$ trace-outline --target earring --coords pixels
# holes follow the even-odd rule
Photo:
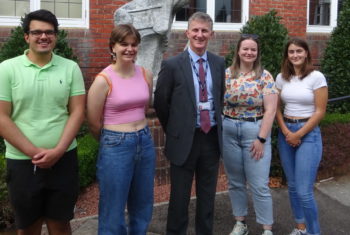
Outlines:
[[[111,52],[110,54],[113,60],[116,60],[116,53],[115,52]]]

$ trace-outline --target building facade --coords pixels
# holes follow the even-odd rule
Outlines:
[[[187,42],[184,32],[187,26],[186,20],[195,11],[204,11],[211,15],[214,20],[215,37],[210,44],[210,50],[222,56],[227,54],[231,45],[239,39],[239,31],[250,16],[266,14],[270,9],[274,8],[282,18],[282,22],[289,31],[289,35],[303,37],[310,43],[313,59],[313,63],[317,66],[321,57],[332,30],[336,25],[337,16],[342,5],[342,0],[190,0],[188,5],[177,14],[169,38],[168,47],[163,57],[172,56],[182,51]],[[89,87],[95,75],[111,62],[108,46],[109,35],[114,24],[113,15],[117,8],[130,1],[107,0],[0,0],[0,45],[6,41],[13,27],[19,25],[21,17],[27,12],[43,8],[50,10],[55,13],[59,20],[60,28],[67,29],[69,42],[79,59],[79,63],[83,71],[87,87]],[[156,118],[151,116],[149,123],[152,128],[154,138],[158,153],[157,172],[156,184],[166,184],[168,180],[168,164],[163,155],[164,135]],[[223,176],[223,169],[221,168],[221,176]]]

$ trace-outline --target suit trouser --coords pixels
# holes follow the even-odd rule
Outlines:
[[[191,150],[189,155],[186,161],[183,165],[179,166],[171,164],[170,170],[171,190],[167,222],[167,235],[186,235],[188,223],[188,208],[190,200],[193,177],[195,174],[196,182],[196,194],[197,198],[196,203],[196,211],[195,226],[197,235],[208,235],[213,233],[213,228],[214,208],[216,188],[218,172],[220,153],[217,131],[216,127],[213,127],[208,134],[203,133],[200,129],[196,129]]]

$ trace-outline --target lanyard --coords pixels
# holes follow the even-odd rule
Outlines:
[[[206,65],[204,70],[205,76],[204,82],[202,85],[202,81],[201,83],[199,76],[199,72],[195,65],[194,61],[193,60],[193,59],[189,53],[190,60],[193,70],[195,73],[201,90],[204,91],[206,88],[206,82],[208,67],[208,62],[206,59]]]

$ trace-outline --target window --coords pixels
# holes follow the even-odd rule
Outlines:
[[[173,29],[187,29],[187,21],[192,14],[197,11],[200,11],[208,13],[214,21],[214,30],[239,30],[244,24],[248,19],[248,15],[249,1],[243,0],[190,0],[188,4],[184,7],[176,14],[175,21],[173,25]]]
[[[308,21],[307,32],[331,32],[334,27],[336,26],[337,22],[337,18],[338,14],[341,9],[342,3],[343,0],[308,0]]]
[[[45,9],[49,10],[55,14],[58,19],[59,23],[61,27],[88,27],[88,8],[89,0],[0,0],[0,25],[9,26],[16,26],[20,23],[20,19],[27,13],[39,9]]]

